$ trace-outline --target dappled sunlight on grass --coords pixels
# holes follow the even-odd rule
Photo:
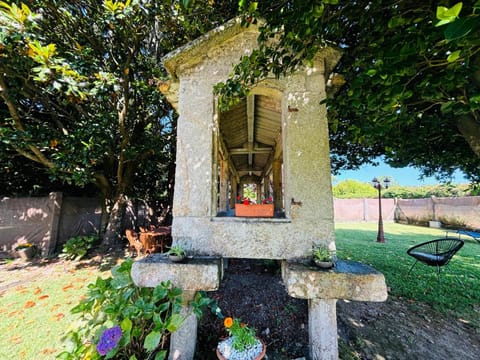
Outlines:
[[[361,262],[370,265],[385,275],[389,294],[412,302],[423,302],[444,313],[452,313],[475,326],[480,328],[480,244],[474,241],[465,240],[465,245],[453,258],[449,264],[441,268],[440,278],[437,277],[437,268],[418,263],[408,276],[408,272],[415,260],[406,253],[407,249],[413,245],[445,236],[445,230],[390,223],[385,223],[384,228],[386,243],[376,243],[377,223],[336,223],[336,236],[337,252],[339,257]]]
[[[0,292],[0,315],[4,320],[0,322],[0,331],[3,335],[0,339],[0,359],[54,359],[56,354],[62,349],[62,337],[78,318],[70,313],[70,309],[77,305],[87,291],[87,285],[103,274],[96,268],[89,268],[75,269],[69,266],[58,263],[44,268],[7,270],[12,285]],[[22,278],[24,271],[35,272],[28,278]],[[13,285],[17,275],[21,280],[18,285]],[[6,272],[3,268],[4,279],[7,283],[5,276]]]

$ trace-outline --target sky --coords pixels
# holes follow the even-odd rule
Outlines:
[[[366,165],[361,167],[359,170],[353,170],[343,171],[334,177],[334,184],[338,183],[338,182],[350,179],[370,183],[373,178],[387,176],[392,179],[392,178],[401,186],[414,186],[433,185],[440,182],[433,177],[431,177],[420,180],[420,172],[414,168],[393,168],[381,162],[379,166]],[[457,172],[451,182],[459,184],[468,182],[459,171]]]

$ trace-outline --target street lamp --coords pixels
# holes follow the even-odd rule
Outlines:
[[[372,183],[373,187],[377,189],[378,191],[379,216],[378,221],[378,227],[377,242],[383,243],[385,242],[383,226],[382,210],[381,203],[381,193],[382,185],[380,181],[375,177],[374,179],[373,177]],[[387,189],[389,186],[390,181],[387,177],[383,181],[383,188]]]

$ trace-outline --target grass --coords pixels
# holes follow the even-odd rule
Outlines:
[[[445,237],[445,230],[390,223],[384,223],[386,243],[376,243],[377,223],[338,223],[335,227],[337,251],[339,257],[354,260],[370,265],[384,274],[389,291],[389,295],[405,300],[411,303],[422,302],[443,314],[450,314],[480,329],[480,244],[463,236],[466,244],[453,258],[449,264],[441,269],[440,281],[438,281],[436,268],[418,263],[408,276],[408,272],[415,260],[406,254],[407,249],[412,246],[432,239]]]
[[[435,229],[389,223],[385,223],[385,233],[386,243],[376,243],[377,224],[371,223],[360,223],[350,224],[338,223],[336,227],[337,248],[339,257],[366,263],[385,274],[389,295],[405,300],[413,305],[417,302],[426,303],[442,313],[451,314],[476,327],[480,327],[480,244],[468,239],[465,245],[446,268],[442,269],[440,284],[437,280],[436,269],[419,263],[408,277],[408,271],[414,260],[406,254],[406,250],[414,244],[445,236],[444,231]],[[22,268],[16,268],[14,263],[3,265],[0,271],[0,334],[0,359],[54,359],[62,348],[61,338],[75,323],[77,318],[70,314],[70,309],[77,304],[87,291],[87,286],[99,276],[110,276],[108,271],[103,272],[96,266],[77,267],[75,262],[62,262],[58,261],[46,267],[33,265]]]
[[[98,267],[75,268],[78,263],[69,263],[57,262],[48,266],[34,265],[21,268],[13,267],[14,263],[9,264],[1,271],[0,306],[0,315],[3,319],[0,323],[0,359],[54,359],[62,348],[62,337],[78,319],[70,313],[70,309],[77,304],[87,291],[87,285],[103,274]],[[110,273],[105,273],[107,277]]]

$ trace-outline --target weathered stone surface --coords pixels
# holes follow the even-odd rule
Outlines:
[[[334,231],[332,219],[324,219],[319,215],[315,222],[303,222],[287,219],[258,219],[222,217],[200,217],[176,218],[172,234],[175,242],[193,253],[206,255],[239,258],[280,259],[304,258],[310,255],[313,244],[329,244],[330,248],[334,250]]]
[[[174,263],[167,259],[169,258],[162,254],[155,254],[135,262],[132,266],[131,275],[134,282],[137,286],[144,287],[154,287],[158,285],[163,281],[170,280],[174,286],[178,287],[185,291],[193,292],[202,290],[207,291],[213,291],[218,289],[220,278],[221,261],[217,258],[203,257],[187,258],[183,263]]]
[[[319,269],[312,265],[312,266],[300,263],[284,262],[282,270],[283,279],[289,295],[296,298],[309,299],[341,299],[359,301],[376,301],[378,302],[387,300],[387,292],[385,280],[383,274],[366,265],[352,261],[338,260],[333,269],[327,270]]]
[[[217,140],[216,100],[212,89],[218,82],[227,80],[231,71],[231,65],[237,62],[242,55],[248,54],[258,46],[256,38],[258,34],[256,27],[242,28],[237,18],[169,55],[164,60],[165,65],[174,81],[180,81],[178,104],[179,118],[178,122],[175,190],[173,213],[172,235],[175,243],[189,248],[193,253],[229,257],[251,258],[296,259],[308,256],[313,244],[323,243],[334,249],[333,209],[326,110],[320,103],[326,96],[325,87],[327,73],[338,60],[340,52],[328,48],[319,52],[312,67],[307,67],[290,76],[277,79],[273,76],[260,82],[251,91],[252,95],[260,94],[280,100],[282,111],[283,181],[284,208],[287,221],[281,222],[252,221],[247,223],[241,220],[233,222],[216,217],[217,182],[216,165]]]
[[[329,299],[325,300],[321,299],[310,299],[308,305],[309,333],[310,345],[309,354],[311,360],[337,360],[338,358],[337,328],[336,309],[336,304],[337,300],[333,299]]]
[[[198,317],[194,314],[192,306],[185,304],[181,309],[181,314],[184,319],[181,327],[176,331],[171,334],[170,343],[169,360],[190,360],[194,358],[196,343],[196,337],[198,325]],[[184,292],[184,301],[194,300],[195,292]]]
[[[174,103],[178,100],[179,115],[177,133],[176,173],[172,231],[173,242],[194,254],[238,258],[305,259],[310,257],[312,246],[322,244],[335,251],[333,208],[330,168],[328,126],[325,106],[320,103],[326,98],[326,80],[341,56],[339,51],[327,47],[316,55],[313,66],[304,68],[287,77],[265,79],[251,89],[251,94],[269,96],[281,111],[281,138],[275,152],[274,161],[282,160],[281,167],[274,167],[284,175],[279,186],[279,176],[275,177],[274,187],[282,190],[282,196],[277,196],[275,204],[279,206],[283,195],[285,219],[233,218],[217,216],[217,206],[226,211],[225,184],[219,186],[219,150],[222,136],[219,132],[217,101],[213,91],[214,85],[229,78],[233,64],[258,46],[256,38],[258,34],[256,27],[242,28],[239,19],[235,19],[167,56],[164,63],[174,82],[179,82],[179,95],[165,92]],[[373,269],[357,263],[339,261],[333,271],[323,271],[298,263],[284,261],[283,276],[289,295],[309,300],[311,359],[334,359],[338,357],[335,303],[337,299],[372,301],[384,301],[387,295],[384,277]],[[160,255],[134,263],[131,275],[138,286],[154,286],[165,280],[170,280],[185,291],[216,290],[220,277],[219,262],[195,259],[183,264],[172,264]],[[186,339],[188,332],[195,333],[196,325],[192,320],[174,340],[171,354],[187,359],[193,358],[191,339]]]

